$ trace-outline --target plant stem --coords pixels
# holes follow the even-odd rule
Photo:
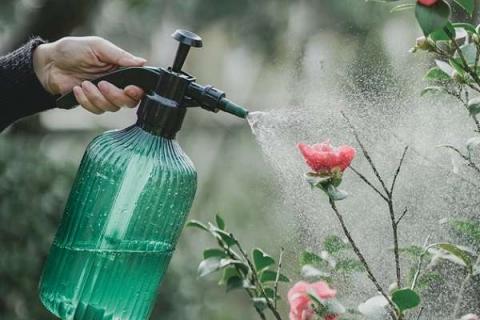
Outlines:
[[[274,304],[275,310],[277,307],[277,298],[278,286],[282,264],[284,250],[283,246],[280,251],[278,264],[276,277],[274,285]]]
[[[453,312],[452,317],[453,319],[457,319],[460,315],[459,313],[466,289],[472,277],[472,273],[468,272],[468,273],[463,280],[461,284],[461,286],[458,293],[456,303],[455,303]],[[474,265],[474,270],[476,266],[480,264],[480,254],[479,254],[476,261]]]
[[[449,145],[445,145],[444,147],[450,149],[454,151],[467,162],[469,167],[473,168],[478,173],[480,173],[480,167],[477,166],[476,163],[471,160],[468,156],[464,154],[457,148],[453,146]]]
[[[400,319],[395,312],[396,308],[395,306],[389,297],[381,286],[371,270],[371,269],[365,258],[354,240],[353,239],[349,230],[345,223],[344,219],[342,215],[337,208],[334,200],[329,197],[329,201],[332,209],[336,215],[336,216],[339,221],[344,233],[358,258],[364,267],[369,279],[370,279],[382,296],[387,300],[390,307],[391,308],[390,313],[391,317],[395,320]]]
[[[224,242],[219,241],[220,246],[224,248],[225,253],[232,259],[237,260],[239,259],[238,255],[233,251],[232,251],[230,247],[223,243]],[[254,305],[254,307],[257,313],[262,320],[266,320],[266,317],[262,310],[258,308],[258,307]],[[250,290],[249,288],[244,288],[246,292],[252,301],[253,301],[254,296]],[[235,264],[234,266],[236,270],[239,274],[243,274],[240,268]]]
[[[253,264],[248,256],[248,255],[243,249],[239,242],[233,237],[233,234],[229,234],[235,242],[236,245],[241,254],[247,263],[252,272],[252,280],[262,296],[266,301],[267,306],[277,320],[282,320],[282,319],[279,313],[276,309],[276,308],[266,294],[266,293],[262,284],[259,280],[257,275],[255,266]]]

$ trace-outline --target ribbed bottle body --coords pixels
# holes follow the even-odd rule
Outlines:
[[[140,320],[147,319],[151,311],[158,287],[166,270],[178,238],[184,225],[196,191],[196,172],[192,163],[175,141],[153,135],[136,126],[124,130],[107,132],[92,141],[84,155],[69,197],[61,223],[48,256],[40,283],[40,297],[45,306],[53,313],[62,319],[90,320],[97,319],[117,319]]]

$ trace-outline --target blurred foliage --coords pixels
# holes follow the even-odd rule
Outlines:
[[[55,232],[73,176],[74,171],[72,167],[57,164],[50,161],[42,153],[38,144],[21,139],[4,138],[0,140],[0,280],[0,318],[5,320],[12,319],[49,319],[48,313],[41,307],[36,289],[42,266]]]

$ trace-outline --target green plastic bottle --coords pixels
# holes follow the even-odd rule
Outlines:
[[[62,319],[147,319],[154,301],[159,284],[164,274],[194,198],[196,187],[196,172],[192,163],[175,140],[165,138],[146,131],[136,125],[123,130],[107,132],[92,141],[83,158],[68,201],[63,218],[46,263],[40,286],[40,295],[43,303],[50,311]]]
[[[211,111],[222,110],[243,118],[247,115],[248,111],[228,100],[223,92],[210,86],[203,86],[196,83],[194,78],[181,70],[190,46],[202,46],[201,38],[189,31],[177,30],[173,35],[180,43],[173,67],[167,69],[150,67],[121,69],[96,80],[107,80],[120,87],[130,84],[140,85],[147,93],[141,102],[137,112],[138,118],[136,124],[125,129],[107,132],[94,139],[86,150],[71,191],[64,214],[47,259],[39,286],[40,298],[46,308],[61,319],[90,320],[148,320],[161,281],[164,275],[193,201],[197,185],[196,172],[192,163],[174,138],[180,129],[188,107],[198,106]],[[77,104],[73,93],[68,93],[57,101],[57,107],[69,108]]]

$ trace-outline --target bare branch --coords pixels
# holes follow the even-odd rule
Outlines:
[[[408,211],[408,208],[405,208],[403,212],[399,218],[397,219],[396,223],[397,227],[398,225],[401,221]]]
[[[342,110],[341,112],[342,116],[344,117],[348,125],[351,129],[355,138],[361,149],[364,155],[373,171],[376,177],[382,186],[382,187],[387,195],[389,195],[389,191],[386,186],[386,185],[380,175],[373,161],[365,147],[360,139],[360,138],[356,129],[353,125],[350,120]]]
[[[390,190],[390,196],[394,195],[393,194],[396,181],[401,169],[404,160],[409,147],[407,146],[406,145],[403,152],[398,166],[395,172],[394,176]]]
[[[359,177],[378,194],[386,201],[388,202],[388,198],[370,182],[367,178],[356,169],[354,167],[350,166],[350,169]]]

